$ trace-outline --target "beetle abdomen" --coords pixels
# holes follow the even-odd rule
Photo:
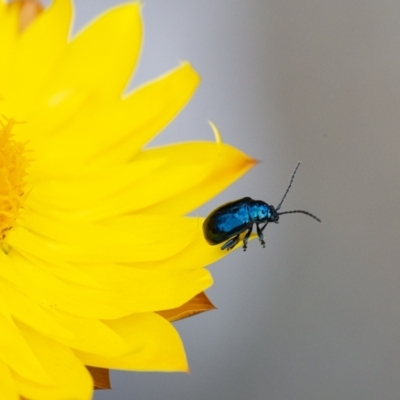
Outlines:
[[[205,238],[209,244],[214,245],[221,243],[240,233],[249,226],[250,219],[245,199],[250,199],[249,198],[238,200],[233,202],[227,203],[213,211],[206,219],[203,224],[203,232]]]

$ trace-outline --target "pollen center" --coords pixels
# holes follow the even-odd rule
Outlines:
[[[24,184],[24,179],[26,175],[26,170],[28,165],[28,161],[25,155],[25,144],[15,141],[11,131],[16,122],[11,119],[5,119],[5,122],[0,121],[0,240],[4,239],[7,231],[13,227],[19,211],[23,204]]]

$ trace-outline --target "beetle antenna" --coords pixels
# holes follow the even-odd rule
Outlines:
[[[281,201],[278,206],[277,205],[276,211],[280,211],[279,210],[285,199],[291,187],[294,180],[294,178],[300,165],[300,162],[298,162],[292,175],[290,182],[284,195]]]
[[[306,211],[300,210],[292,210],[294,211],[289,211],[278,213],[278,215],[294,213],[302,213],[311,217],[319,222],[322,222],[319,218],[312,214]]]

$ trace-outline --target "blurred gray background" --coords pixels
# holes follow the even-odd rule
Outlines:
[[[219,310],[176,323],[185,344],[192,374],[150,374],[116,372],[112,374],[113,391],[95,393],[95,400],[187,400],[338,400],[400,400],[400,5],[399,1],[333,0],[248,0],[147,0],[143,10],[146,32],[142,58],[133,86],[155,77],[176,65],[182,59],[190,60],[203,77],[202,86],[181,116],[156,140],[156,144],[192,139],[214,140],[206,120],[212,119],[222,131],[223,139],[263,162],[222,194],[198,211],[203,216],[222,203],[246,195],[278,205],[298,160],[303,162],[283,209],[307,209],[324,219],[321,225],[303,215],[284,216],[280,224],[267,228],[265,250],[255,241],[250,244],[248,252],[236,251],[211,268],[216,284],[207,292]],[[76,26],[81,27],[100,11],[120,1],[76,0]]]

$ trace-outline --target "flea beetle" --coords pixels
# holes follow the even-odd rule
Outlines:
[[[225,250],[232,250],[240,240],[240,235],[247,230],[243,238],[243,250],[246,251],[248,241],[253,229],[254,223],[256,226],[257,234],[262,246],[265,247],[263,232],[268,223],[279,223],[279,219],[280,215],[292,213],[303,213],[321,222],[319,218],[309,212],[301,210],[297,210],[282,212],[279,211],[292,185],[295,176],[301,162],[299,162],[294,171],[286,191],[280,203],[276,208],[262,201],[254,200],[249,197],[245,197],[241,199],[224,204],[213,211],[205,220],[203,224],[203,231],[206,241],[211,245],[216,245],[225,242],[220,249]]]

